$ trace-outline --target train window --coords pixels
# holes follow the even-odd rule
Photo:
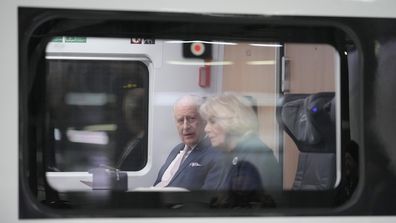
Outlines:
[[[255,24],[240,23],[230,24],[226,17],[218,24],[205,20],[180,22],[170,15],[168,27],[174,27],[171,32],[162,25],[161,15],[153,22],[142,14],[135,20],[126,16],[124,21],[114,18],[103,21],[64,20],[61,12],[59,23],[42,23],[49,30],[32,28],[33,35],[21,40],[31,52],[25,55],[31,62],[25,65],[30,69],[22,69],[22,84],[29,89],[21,93],[21,122],[29,127],[22,134],[21,193],[34,194],[25,198],[31,202],[38,201],[62,216],[70,214],[79,216],[104,210],[96,216],[137,216],[155,209],[158,216],[189,216],[198,210],[202,214],[229,215],[224,208],[245,207],[260,214],[267,208],[333,207],[345,203],[353,192],[358,178],[356,162],[346,170],[343,166],[349,129],[340,123],[348,122],[348,73],[346,67],[347,46],[353,44],[346,34],[335,26],[298,24],[287,26],[246,19]],[[200,111],[208,143],[214,146],[219,158],[213,166],[218,169],[220,181],[213,187],[158,187],[155,182],[172,149],[184,139],[177,130],[175,103],[185,95],[198,96],[204,101]],[[215,124],[236,117],[248,122],[248,113],[237,114],[236,106],[246,106],[255,122],[244,133],[241,126],[227,134],[223,143],[218,144],[210,130]],[[186,167],[209,175],[207,164],[192,160]],[[231,106],[229,114],[222,100],[233,100],[234,95],[243,104]],[[190,127],[198,120],[185,116],[181,125]],[[257,142],[266,152],[257,152]],[[171,211],[180,208],[186,211],[182,214]],[[240,177],[239,174],[247,174],[255,178]],[[220,106],[222,110],[211,109],[210,106]],[[250,147],[250,152],[238,149]],[[195,32],[193,28],[200,28],[202,32]],[[62,212],[65,208],[75,212]],[[243,210],[235,215],[247,214]]]
[[[123,170],[134,171],[140,170],[147,164],[147,140],[145,136],[147,131],[147,90],[148,71],[145,63],[133,61],[81,60],[53,58],[48,55],[47,92],[49,125],[53,132],[53,137],[47,139],[52,148],[49,155],[49,161],[53,161],[47,167],[62,172],[77,171],[85,171],[101,165],[110,166]]]

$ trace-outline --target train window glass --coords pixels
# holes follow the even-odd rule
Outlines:
[[[225,27],[249,32],[245,35],[232,37],[219,33],[211,26],[206,27],[209,31],[204,36],[187,34],[192,30],[183,27],[173,36],[163,30],[151,33],[140,26],[128,26],[121,22],[116,27],[133,28],[135,32],[128,31],[127,38],[122,30],[108,37],[97,27],[93,29],[57,31],[43,36],[39,42],[28,41],[31,50],[39,53],[32,63],[34,72],[24,70],[22,77],[30,91],[21,95],[27,112],[22,114],[22,121],[28,124],[22,151],[23,177],[39,201],[57,210],[81,207],[81,215],[99,209],[108,210],[120,207],[119,215],[138,216],[140,209],[198,208],[204,215],[216,208],[232,207],[266,208],[271,207],[331,207],[343,203],[351,194],[350,188],[345,193],[345,176],[341,167],[343,154],[342,143],[348,131],[340,125],[346,119],[345,104],[348,77],[342,49],[344,34],[333,28],[314,29],[274,28],[280,34],[251,32],[244,25]],[[181,141],[177,128],[174,104],[185,95],[200,96],[204,101],[201,111],[208,143],[214,146],[220,158],[214,167],[219,173],[216,185],[208,188],[197,186],[189,188],[173,186],[162,188],[155,184],[165,162],[170,164],[172,151]],[[242,120],[243,124],[255,120],[243,133],[241,125],[225,134],[224,142],[218,144],[210,129],[225,120],[248,117],[248,113],[238,114],[237,105],[230,106],[231,102],[216,102],[218,96],[236,97],[247,109],[252,119]],[[206,164],[189,159],[185,166],[189,170],[207,173]],[[183,125],[190,126],[196,120],[189,117],[183,120]],[[162,28],[147,21],[146,25],[154,30]],[[285,30],[295,30],[297,35],[290,38]],[[114,26],[104,23],[103,29],[112,30]],[[336,40],[327,39],[328,32],[334,34]],[[97,215],[112,216],[112,212],[104,212]],[[209,108],[220,105],[222,110]],[[170,215],[159,210],[158,215]],[[36,34],[32,39],[41,37]]]
[[[336,78],[339,74],[339,58],[334,48],[327,44],[260,43],[213,41],[149,40],[137,39],[76,38],[62,37],[60,42],[55,38],[47,47],[46,59],[48,68],[46,84],[47,88],[49,127],[51,134],[48,141],[48,150],[47,179],[54,188],[62,191],[92,189],[86,185],[93,182],[94,175],[101,169],[138,172],[144,167],[148,160],[147,134],[151,132],[152,146],[156,150],[150,156],[150,175],[137,176],[132,172],[128,178],[129,182],[126,187],[131,191],[152,186],[156,175],[172,147],[178,143],[180,139],[176,132],[162,130],[160,126],[174,126],[172,118],[173,103],[184,94],[193,94],[208,98],[226,93],[241,95],[248,98],[254,108],[259,124],[258,136],[272,152],[279,166],[277,187],[286,190],[327,190],[337,186],[336,136],[335,120],[336,114]],[[163,112],[151,116],[154,123],[164,123],[148,128],[148,108],[154,111],[163,109]],[[72,178],[64,172],[86,172],[79,177],[75,177],[75,183],[68,185],[64,181]],[[160,86],[156,83],[149,84],[148,64],[152,63],[156,78],[151,81],[163,83]],[[148,103],[149,85],[154,99],[152,103]],[[195,55],[197,50],[207,50],[199,56]],[[129,47],[129,52],[120,53],[125,47]],[[146,54],[148,58],[139,58],[138,54]],[[157,47],[160,51],[151,51],[153,47]],[[161,54],[161,60],[157,61],[157,54]],[[111,47],[115,42],[120,45]],[[202,58],[206,52],[208,58]],[[76,43],[76,39],[84,39]],[[328,180],[323,180],[322,174]]]
[[[145,137],[147,125],[147,95],[145,83],[148,76],[148,71],[146,65],[140,62],[133,61],[79,60],[65,59],[48,59],[47,90],[49,125],[53,133],[48,142],[53,146],[53,166],[51,166],[54,170],[67,172],[74,171],[85,171],[101,165],[113,166],[122,170],[137,171],[143,168],[147,161],[147,149]],[[128,157],[133,157],[133,160],[124,160]],[[128,147],[136,145],[133,149]]]

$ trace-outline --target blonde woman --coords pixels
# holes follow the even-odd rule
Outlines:
[[[271,149],[266,146],[260,139],[257,134],[259,126],[257,115],[253,109],[251,104],[246,98],[237,96],[232,94],[225,94],[227,95],[214,96],[207,99],[200,109],[201,116],[207,121],[205,131],[213,146],[218,149],[223,151],[225,155],[224,164],[224,173],[217,190],[248,191],[266,191],[277,190],[281,188],[280,173],[280,169]]]

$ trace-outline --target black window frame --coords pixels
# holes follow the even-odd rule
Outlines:
[[[349,111],[350,105],[348,100],[349,90],[347,60],[345,53],[352,48],[359,52],[359,75],[374,73],[374,67],[370,68],[370,60],[375,61],[374,50],[375,40],[380,38],[387,26],[395,25],[395,21],[391,20],[348,18],[276,16],[201,14],[146,12],[126,12],[32,8],[19,8],[19,121],[20,161],[19,170],[20,200],[20,218],[79,217],[89,216],[100,217],[154,217],[233,216],[320,215],[363,215],[365,209],[360,209],[367,195],[361,194],[370,183],[362,180],[366,176],[364,170],[365,155],[363,142],[352,142],[350,138]],[[60,194],[49,187],[45,179],[45,170],[38,163],[39,148],[46,133],[40,126],[45,120],[41,113],[44,101],[37,95],[32,93],[43,84],[43,77],[37,74],[45,73],[45,46],[55,36],[131,37],[137,33],[143,38],[223,40],[270,41],[306,43],[324,43],[332,45],[339,53],[341,72],[341,137],[342,177],[346,172],[344,156],[347,148],[357,149],[358,171],[358,181],[348,182],[343,178],[337,188],[327,191],[293,191],[283,192],[282,195],[288,202],[276,208],[242,208],[235,211],[228,208],[218,208],[205,205],[189,206],[190,202],[201,196],[218,196],[218,192],[191,192],[187,194],[173,193],[134,193],[110,192],[111,198],[105,202],[82,208],[63,202]],[[165,202],[166,198],[186,202],[182,209],[174,209]],[[360,91],[369,79],[365,76],[356,80]],[[373,24],[382,27],[370,34],[365,30]],[[89,197],[87,193],[69,192],[73,196]],[[148,200],[150,203],[128,203],[135,200]],[[38,184],[44,184],[44,191],[39,191]],[[358,120],[362,119],[363,113],[356,114]],[[362,135],[363,129],[353,129]],[[363,93],[359,93],[359,100],[363,100]],[[354,188],[345,188],[352,183]],[[98,196],[95,200],[101,200],[103,197]]]

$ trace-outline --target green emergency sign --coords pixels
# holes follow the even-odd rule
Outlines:
[[[87,42],[87,38],[85,37],[65,37],[65,43],[85,43]]]

